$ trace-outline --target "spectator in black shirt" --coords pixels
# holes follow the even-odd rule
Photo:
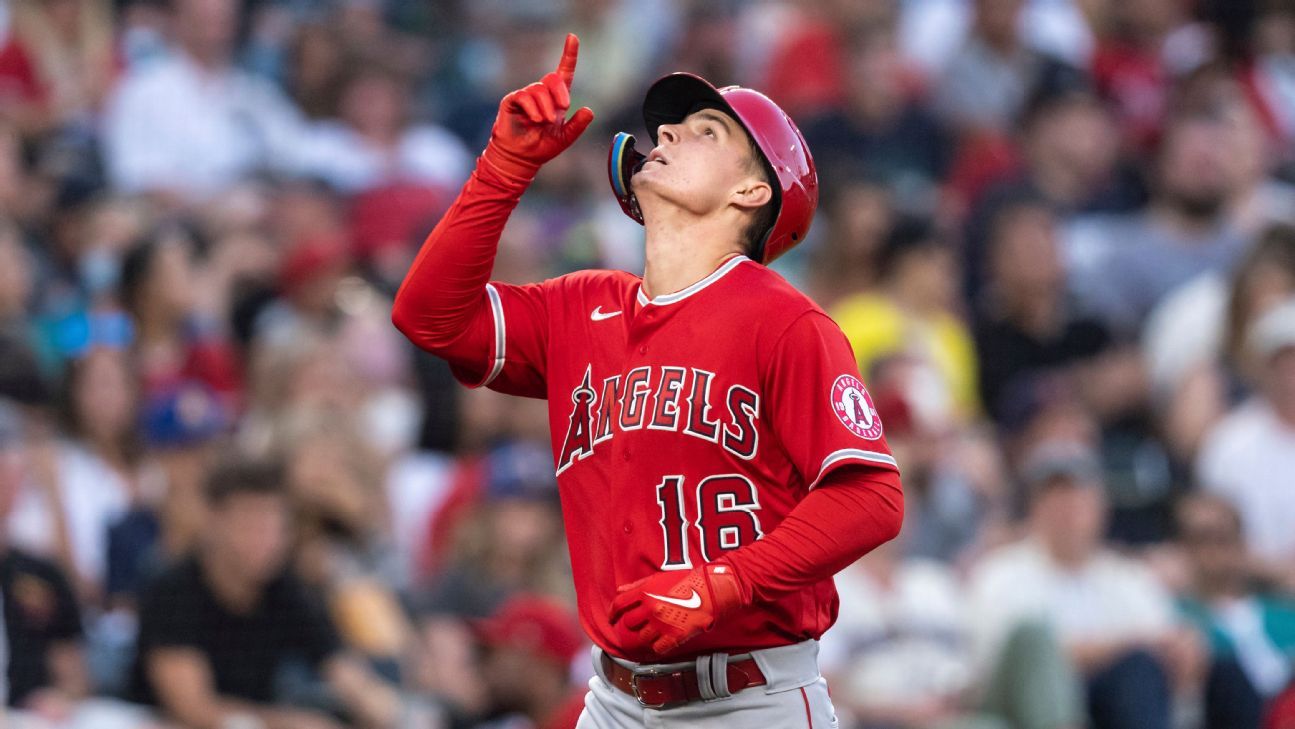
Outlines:
[[[284,476],[281,464],[234,460],[217,465],[207,482],[208,515],[206,531],[195,554],[163,573],[145,592],[141,601],[138,655],[133,677],[138,700],[157,705],[184,725],[204,729],[237,725],[267,729],[320,729],[339,726],[324,712],[275,706],[275,679],[291,659],[302,659],[319,672],[336,700],[357,726],[393,727],[401,708],[396,691],[376,678],[364,663],[344,652],[333,625],[300,581],[286,568],[290,541],[289,505],[281,487]]]
[[[1003,424],[1014,400],[1028,399],[1032,389],[1048,386],[1050,380],[1071,375],[1073,366],[1097,356],[1108,346],[1109,334],[1097,321],[1074,317],[1065,299],[1065,276],[1055,236],[1056,220],[1048,201],[1024,192],[1013,201],[1001,207],[992,223],[988,252],[989,279],[978,306],[974,334],[980,365],[981,398],[992,418]]]
[[[24,476],[26,458],[22,432],[22,420],[16,407],[0,400],[0,608],[3,612],[4,641],[8,647],[7,683],[9,687],[8,706],[39,708],[57,713],[54,704],[65,705],[85,696],[90,686],[84,658],[80,615],[69,581],[55,564],[9,547],[2,531]]]
[[[814,151],[820,173],[829,181],[842,181],[861,173],[887,185],[898,208],[914,211],[934,208],[939,180],[948,170],[953,147],[946,129],[921,102],[916,93],[916,76],[906,67],[892,30],[880,28],[859,34],[850,49],[846,98],[841,106],[810,120],[803,128],[807,143]],[[834,186],[825,183],[824,191]]]

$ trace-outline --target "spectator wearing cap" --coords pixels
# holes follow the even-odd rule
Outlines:
[[[331,231],[309,236],[296,241],[283,253],[278,273],[278,288],[280,297],[257,314],[254,326],[256,340],[273,344],[282,344],[302,335],[334,333],[342,317],[336,299],[338,287],[350,267],[351,257],[347,242],[341,232]]]
[[[1251,561],[1245,544],[1240,514],[1229,501],[1206,491],[1187,496],[1176,508],[1177,539],[1189,566],[1190,587],[1179,601],[1179,609],[1206,638],[1211,659],[1205,694],[1205,729],[1257,729],[1269,702],[1290,684],[1295,653],[1295,603],[1286,595],[1258,589],[1251,575]]]
[[[958,275],[956,258],[944,238],[926,222],[915,218],[901,218],[891,227],[879,260],[881,289],[844,298],[831,312],[850,343],[866,379],[875,363],[885,357],[905,357],[925,370],[925,375],[913,379],[913,387],[921,391],[911,392],[908,401],[919,406],[916,415],[940,429],[949,424],[964,422],[978,414],[980,408],[977,387],[977,362],[970,332],[955,312]]]
[[[971,574],[971,616],[980,658],[989,665],[1012,643],[1014,632],[1030,625],[1043,625],[1061,644],[1071,669],[1080,677],[1086,690],[1089,717],[1096,729],[1168,729],[1175,688],[1194,691],[1201,651],[1192,632],[1176,626],[1171,596],[1145,566],[1102,546],[1107,510],[1100,465],[1094,453],[1072,442],[1043,442],[1026,455],[1020,472],[1028,495],[1027,535],[1020,541],[986,554]]]
[[[235,0],[174,0],[170,5],[170,29],[174,46],[171,55],[130,71],[110,97],[104,122],[104,155],[112,186],[126,193],[155,193],[168,200],[199,201],[210,198],[262,171],[290,173],[299,167],[298,143],[304,127],[299,112],[278,88],[233,66],[239,7]]]
[[[1203,486],[1234,503],[1241,515],[1247,544],[1259,562],[1260,573],[1290,590],[1295,587],[1295,489],[1291,488],[1291,475],[1295,473],[1295,299],[1288,299],[1261,316],[1249,331],[1248,343],[1259,364],[1257,394],[1222,418],[1205,436],[1196,465],[1196,476]]]
[[[9,655],[5,676],[0,682],[8,685],[8,705],[64,715],[71,703],[87,695],[90,687],[83,647],[83,634],[78,603],[71,584],[57,564],[26,552],[10,543],[4,527],[4,518],[10,513],[29,467],[23,419],[17,406],[0,400],[0,617],[4,634],[0,641],[8,645]]]
[[[529,720],[535,729],[574,729],[584,706],[585,687],[572,681],[572,663],[588,644],[570,607],[550,598],[524,593],[512,597],[493,616],[473,623],[474,631],[483,650],[481,672],[489,702],[488,715],[520,715]]]
[[[290,659],[302,660],[322,677],[337,708],[363,727],[394,727],[401,713],[400,700],[394,690],[371,673],[366,664],[343,650],[334,627],[313,596],[287,566],[291,527],[282,466],[270,461],[253,461],[237,455],[219,463],[206,483],[209,515],[196,552],[161,574],[145,592],[140,606],[138,651],[132,674],[135,699],[157,706],[166,714],[189,727],[255,726],[266,729],[341,726],[322,710],[275,705],[277,681]]]
[[[219,438],[228,430],[230,414],[212,390],[199,382],[188,382],[169,390],[148,396],[142,401],[139,426],[151,485],[131,509],[110,525],[108,532],[106,591],[111,605],[135,609],[140,592],[150,578],[195,547],[205,520],[205,500],[202,493],[204,476],[214,463]]]

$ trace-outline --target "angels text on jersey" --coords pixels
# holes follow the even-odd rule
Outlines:
[[[753,389],[740,384],[733,384],[725,388],[716,383],[716,373],[693,367],[669,366],[643,366],[598,380],[594,375],[591,364],[586,366],[582,380],[571,393],[572,408],[557,465],[558,474],[593,453],[598,445],[613,438],[616,431],[647,429],[677,432],[711,442],[744,460],[755,459],[758,448],[758,431],[756,425],[760,410],[760,397]]]

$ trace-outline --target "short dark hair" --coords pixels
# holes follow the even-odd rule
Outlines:
[[[233,496],[240,494],[263,495],[281,495],[285,493],[283,485],[286,477],[284,462],[275,458],[251,458],[243,456],[237,456],[220,461],[208,475],[205,486],[205,494],[208,505],[214,507],[221,507]]]
[[[747,137],[750,147],[752,172],[758,174],[759,178],[770,186],[772,193],[771,200],[756,211],[743,234],[743,254],[758,262],[762,262],[765,239],[776,220],[780,205],[779,194],[775,186],[776,182],[762,151],[748,133]]]
[[[912,215],[900,215],[893,223],[884,240],[878,255],[877,265],[878,275],[884,279],[890,278],[904,261],[913,256],[928,255],[935,252],[947,250],[948,246],[941,234],[928,218]]]

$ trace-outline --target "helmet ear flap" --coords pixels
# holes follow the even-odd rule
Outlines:
[[[643,217],[637,201],[633,194],[630,183],[633,175],[638,172],[646,159],[645,155],[639,153],[635,147],[635,136],[624,132],[619,132],[614,135],[609,151],[608,162],[609,182],[622,209],[626,214],[641,224],[643,223]]]

